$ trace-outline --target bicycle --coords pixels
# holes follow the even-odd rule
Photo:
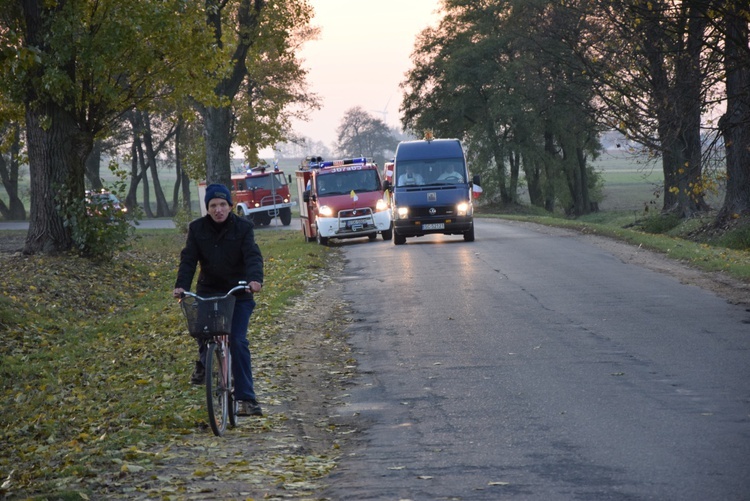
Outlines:
[[[234,293],[246,289],[247,285],[244,281],[222,296],[205,298],[193,293],[185,291],[180,298],[181,307],[186,319],[190,335],[202,342],[206,342],[205,379],[206,400],[210,427],[216,436],[222,436],[228,424],[232,427],[236,426],[238,404],[234,397],[234,380],[232,372],[232,360],[229,345],[229,336],[231,329],[235,300]]]

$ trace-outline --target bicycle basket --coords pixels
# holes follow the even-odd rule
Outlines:
[[[188,330],[192,337],[203,338],[221,335],[227,335],[230,333],[235,302],[235,296],[231,295],[227,297],[223,297],[200,299],[190,296],[184,297],[180,303],[188,325]]]

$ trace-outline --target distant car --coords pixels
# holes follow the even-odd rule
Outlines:
[[[127,209],[113,193],[107,192],[86,192],[86,201],[87,215],[97,217],[105,217],[111,219],[115,218],[119,214],[126,215]]]

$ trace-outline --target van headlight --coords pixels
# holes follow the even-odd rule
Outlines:
[[[457,215],[460,216],[465,216],[469,214],[470,214],[471,209],[471,205],[469,203],[465,202],[460,202],[456,207]]]
[[[409,212],[408,207],[397,207],[395,213],[398,219],[404,219],[408,218],[408,214]]]
[[[326,205],[322,206],[320,206],[318,210],[318,214],[323,217],[331,217],[333,216],[333,212],[332,208]]]

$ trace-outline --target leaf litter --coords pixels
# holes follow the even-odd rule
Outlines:
[[[163,252],[133,251],[120,255],[112,262],[101,266],[76,257],[0,255],[0,333],[5,341],[0,352],[3,406],[0,417],[4,453],[0,460],[0,495],[16,498],[67,497],[73,499],[310,499],[322,487],[343,451],[342,446],[357,429],[333,424],[329,413],[351,382],[356,367],[342,332],[348,322],[344,304],[336,300],[334,277],[341,265],[334,255],[323,258],[323,265],[310,266],[301,260],[285,259],[283,250],[267,261],[267,287],[259,298],[249,333],[256,383],[266,417],[242,419],[221,438],[213,436],[207,425],[203,388],[187,384],[195,349],[193,340],[184,332],[181,312],[169,298],[182,236],[176,235],[174,245]],[[278,312],[277,297],[291,297]]]

